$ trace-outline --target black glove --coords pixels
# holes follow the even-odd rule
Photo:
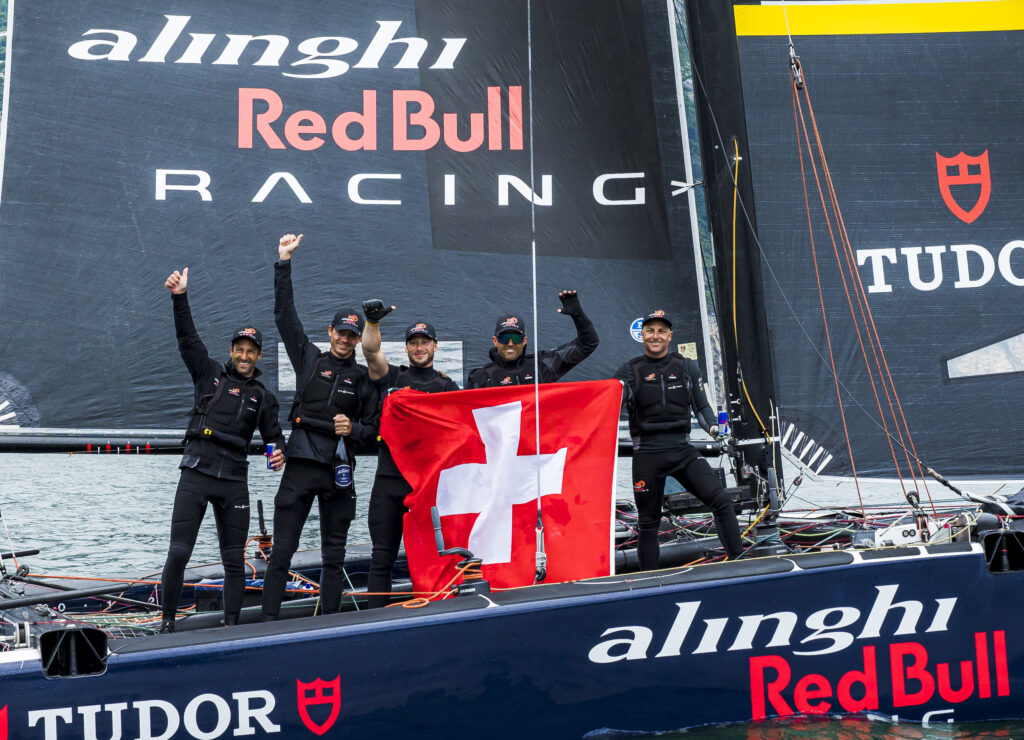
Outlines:
[[[381,300],[377,299],[371,299],[363,302],[362,306],[365,317],[367,321],[375,324],[381,322],[379,321],[396,308],[393,306],[385,306]]]
[[[570,316],[576,316],[582,314],[582,310],[578,295],[575,290],[567,290],[559,293],[559,298],[562,304],[562,308],[558,312]]]

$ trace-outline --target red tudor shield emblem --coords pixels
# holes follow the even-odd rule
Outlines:
[[[943,157],[936,151],[936,160],[939,188],[944,202],[953,214],[966,223],[971,224],[981,215],[988,203],[991,191],[991,185],[988,152],[987,150],[977,157],[971,157],[962,152],[951,158]],[[952,190],[953,186],[980,186],[975,204],[967,211],[955,199]],[[960,188],[959,192],[966,189]]]
[[[326,681],[318,678],[308,684],[296,679],[297,697],[297,707],[300,718],[307,729],[318,735],[323,735],[331,729],[338,717],[340,710],[340,675],[331,681]],[[323,718],[319,723],[312,717]]]

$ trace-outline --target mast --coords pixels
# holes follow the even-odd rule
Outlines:
[[[776,411],[777,388],[760,270],[761,260],[756,237],[756,221],[733,3],[703,0],[684,0],[690,39],[698,126],[704,181],[716,262],[716,292],[722,338],[728,407],[734,438],[742,448],[744,461],[759,470],[763,477],[771,467],[781,482]]]

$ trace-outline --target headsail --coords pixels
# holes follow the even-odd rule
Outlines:
[[[1024,377],[1024,326],[1019,309],[1024,285],[1024,231],[1018,210],[1024,196],[1024,146],[1018,134],[1024,111],[1024,81],[1019,73],[1024,37],[1024,13],[1017,3],[981,2],[929,3],[927,12],[911,3],[784,3],[734,5],[760,242],[774,277],[765,276],[767,305],[778,375],[783,439],[796,456],[816,469],[831,454],[823,473],[845,474],[851,468],[841,430],[815,283],[794,128],[786,18],[812,97],[823,143],[870,307],[920,457],[946,474],[1006,476],[1019,471],[1017,449],[1024,421],[1019,383]],[[893,466],[841,288],[825,293],[838,370],[857,473],[892,476]],[[822,282],[839,286],[835,263],[822,262]],[[813,236],[830,253],[829,235],[818,218]]]

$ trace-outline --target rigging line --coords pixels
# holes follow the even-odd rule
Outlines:
[[[860,504],[862,517],[866,516],[847,425],[839,386],[838,373],[835,366],[828,320],[824,304],[819,267],[816,252],[806,179],[802,146],[799,145],[799,126],[796,121],[797,117],[796,105],[794,108],[794,119],[797,130],[799,159],[804,200],[809,231],[811,251],[821,311],[834,383],[844,436],[858,498]],[[817,182],[817,173],[815,169],[815,178]],[[811,166],[815,166],[812,159]]]
[[[884,382],[886,378],[891,389],[900,415],[899,421],[896,417],[896,413],[892,408],[892,401],[887,398],[894,421],[899,432],[901,422],[911,448],[912,454],[917,462],[922,484],[934,511],[935,507],[927,482],[927,477],[921,467],[921,462],[917,456],[916,449],[910,429],[905,417],[900,399],[890,372],[883,347],[873,318],[873,314],[867,301],[867,296],[860,275],[856,273],[858,290],[866,309],[867,317],[864,324],[872,334],[885,370]],[[833,195],[835,202],[834,208],[837,213],[842,236],[845,240],[846,248],[848,255],[847,259],[852,260],[853,248],[846,230],[845,221],[839,208],[837,196]],[[811,120],[816,132],[816,137],[820,139],[810,99],[808,94],[807,99]],[[834,192],[834,187],[831,183],[831,175],[826,162],[823,160],[828,183]],[[908,458],[908,466],[913,477],[913,466]],[[882,376],[882,371],[880,367],[878,375]],[[904,437],[900,434],[901,444]],[[904,445],[904,452],[908,454]]]
[[[535,172],[533,87],[532,42],[532,1],[526,0],[527,28],[528,96],[529,118],[528,136],[529,140],[530,196],[531,257],[532,275],[532,306],[535,335],[534,356],[534,406],[535,428],[535,478],[537,505],[535,571],[535,582],[543,580],[546,575],[547,559],[544,544],[544,532],[542,515],[540,430],[539,371],[539,319],[537,305],[537,264],[536,229]]]
[[[783,287],[760,241],[743,198],[739,198],[739,207],[750,230],[750,236],[757,247],[760,257],[788,310],[811,350],[815,353],[825,368],[832,372],[833,367],[820,351],[796,312]],[[868,421],[894,441],[897,441],[862,404],[853,392],[839,379],[840,386],[848,398]],[[708,102],[705,106],[721,151],[725,151],[724,139],[712,108]],[[694,78],[700,87],[706,102],[708,98],[707,90],[688,45],[688,52]],[[912,450],[910,455],[921,465],[927,465]],[[905,452],[906,446],[897,442]],[[732,174],[727,166],[725,170]]]
[[[824,151],[824,147],[817,125],[808,88],[804,87],[804,96],[807,102],[808,112],[815,135],[815,141],[832,210],[836,218],[836,226],[843,248],[845,260],[853,281],[860,317],[859,324],[850,304],[851,313],[858,336],[858,341],[861,341],[860,324],[864,326],[875,363],[876,368],[899,439],[901,447],[906,450],[902,432],[892,404],[892,398],[889,393],[890,384],[886,383],[879,360],[879,352],[884,356],[884,351],[879,337],[871,332],[867,317],[871,312],[859,273],[855,266],[856,260],[845,224],[839,200]],[[888,432],[888,425],[885,421],[885,415],[881,408],[874,382],[874,378],[861,342],[861,350],[865,357],[866,368],[870,379],[881,419]],[[911,477],[916,484],[912,463],[907,455],[907,464]],[[894,464],[899,474],[899,466],[893,450]],[[801,121],[805,127],[802,107],[800,108]],[[796,104],[799,105],[799,95],[796,93]],[[893,395],[897,395],[893,384],[892,391]],[[844,289],[846,285],[844,277]]]
[[[735,169],[730,172],[733,182],[732,237],[732,249],[731,258],[732,278],[731,282],[732,296],[732,310],[733,336],[737,364],[739,368],[739,347],[736,308],[737,291],[736,278],[736,243],[737,231],[736,227],[738,190],[738,172],[740,159],[737,139],[733,136],[734,154],[733,165]],[[749,406],[762,430],[762,434],[770,439],[767,427],[760,417],[749,394],[743,374],[742,369],[738,372],[739,382]]]
[[[825,199],[814,156],[814,151],[811,146],[806,122],[795,83],[791,82],[791,90],[794,109],[794,119],[797,131],[798,145],[801,147],[800,136],[802,132],[817,188],[823,213],[832,245],[837,267],[839,271],[857,340],[879,414],[886,431],[888,432],[888,425],[880,401],[873,372],[864,345],[864,341],[850,295],[850,288],[836,241],[836,236],[832,221]],[[897,476],[905,498],[907,491],[895,450],[889,441],[889,446]],[[823,171],[825,167],[825,159],[823,147],[818,139],[818,156],[822,163]],[[813,226],[808,204],[808,227],[811,234],[812,252],[814,248],[813,239]],[[838,206],[834,198],[831,203],[834,215]],[[801,175],[806,193],[806,177],[802,168]],[[850,270],[855,270],[847,255],[847,265]],[[819,293],[823,314],[825,309],[822,295]],[[858,293],[858,303],[860,306],[860,297]],[[846,255],[845,244],[844,255]],[[840,404],[843,402],[838,398]],[[908,468],[910,463],[908,458]]]
[[[855,261],[851,240],[848,235],[829,168],[826,160],[809,93],[805,86],[805,96],[811,121],[817,141],[827,185],[828,185],[848,262],[855,277],[855,285],[858,295],[858,304],[862,306],[862,320],[869,335],[873,339],[872,348],[876,346],[886,373],[883,378],[881,367],[878,371],[900,439],[900,445],[908,459],[907,464],[916,486],[917,481],[910,458],[911,452],[918,463],[918,474],[935,514],[935,506],[921,464],[918,458],[909,425],[906,420],[900,399],[885,356],[884,348],[877,330],[860,274],[851,266]],[[897,420],[889,395],[890,386],[901,418]],[[900,425],[900,420],[910,446],[912,451],[908,451],[904,443]],[[865,311],[867,318],[863,318]]]

